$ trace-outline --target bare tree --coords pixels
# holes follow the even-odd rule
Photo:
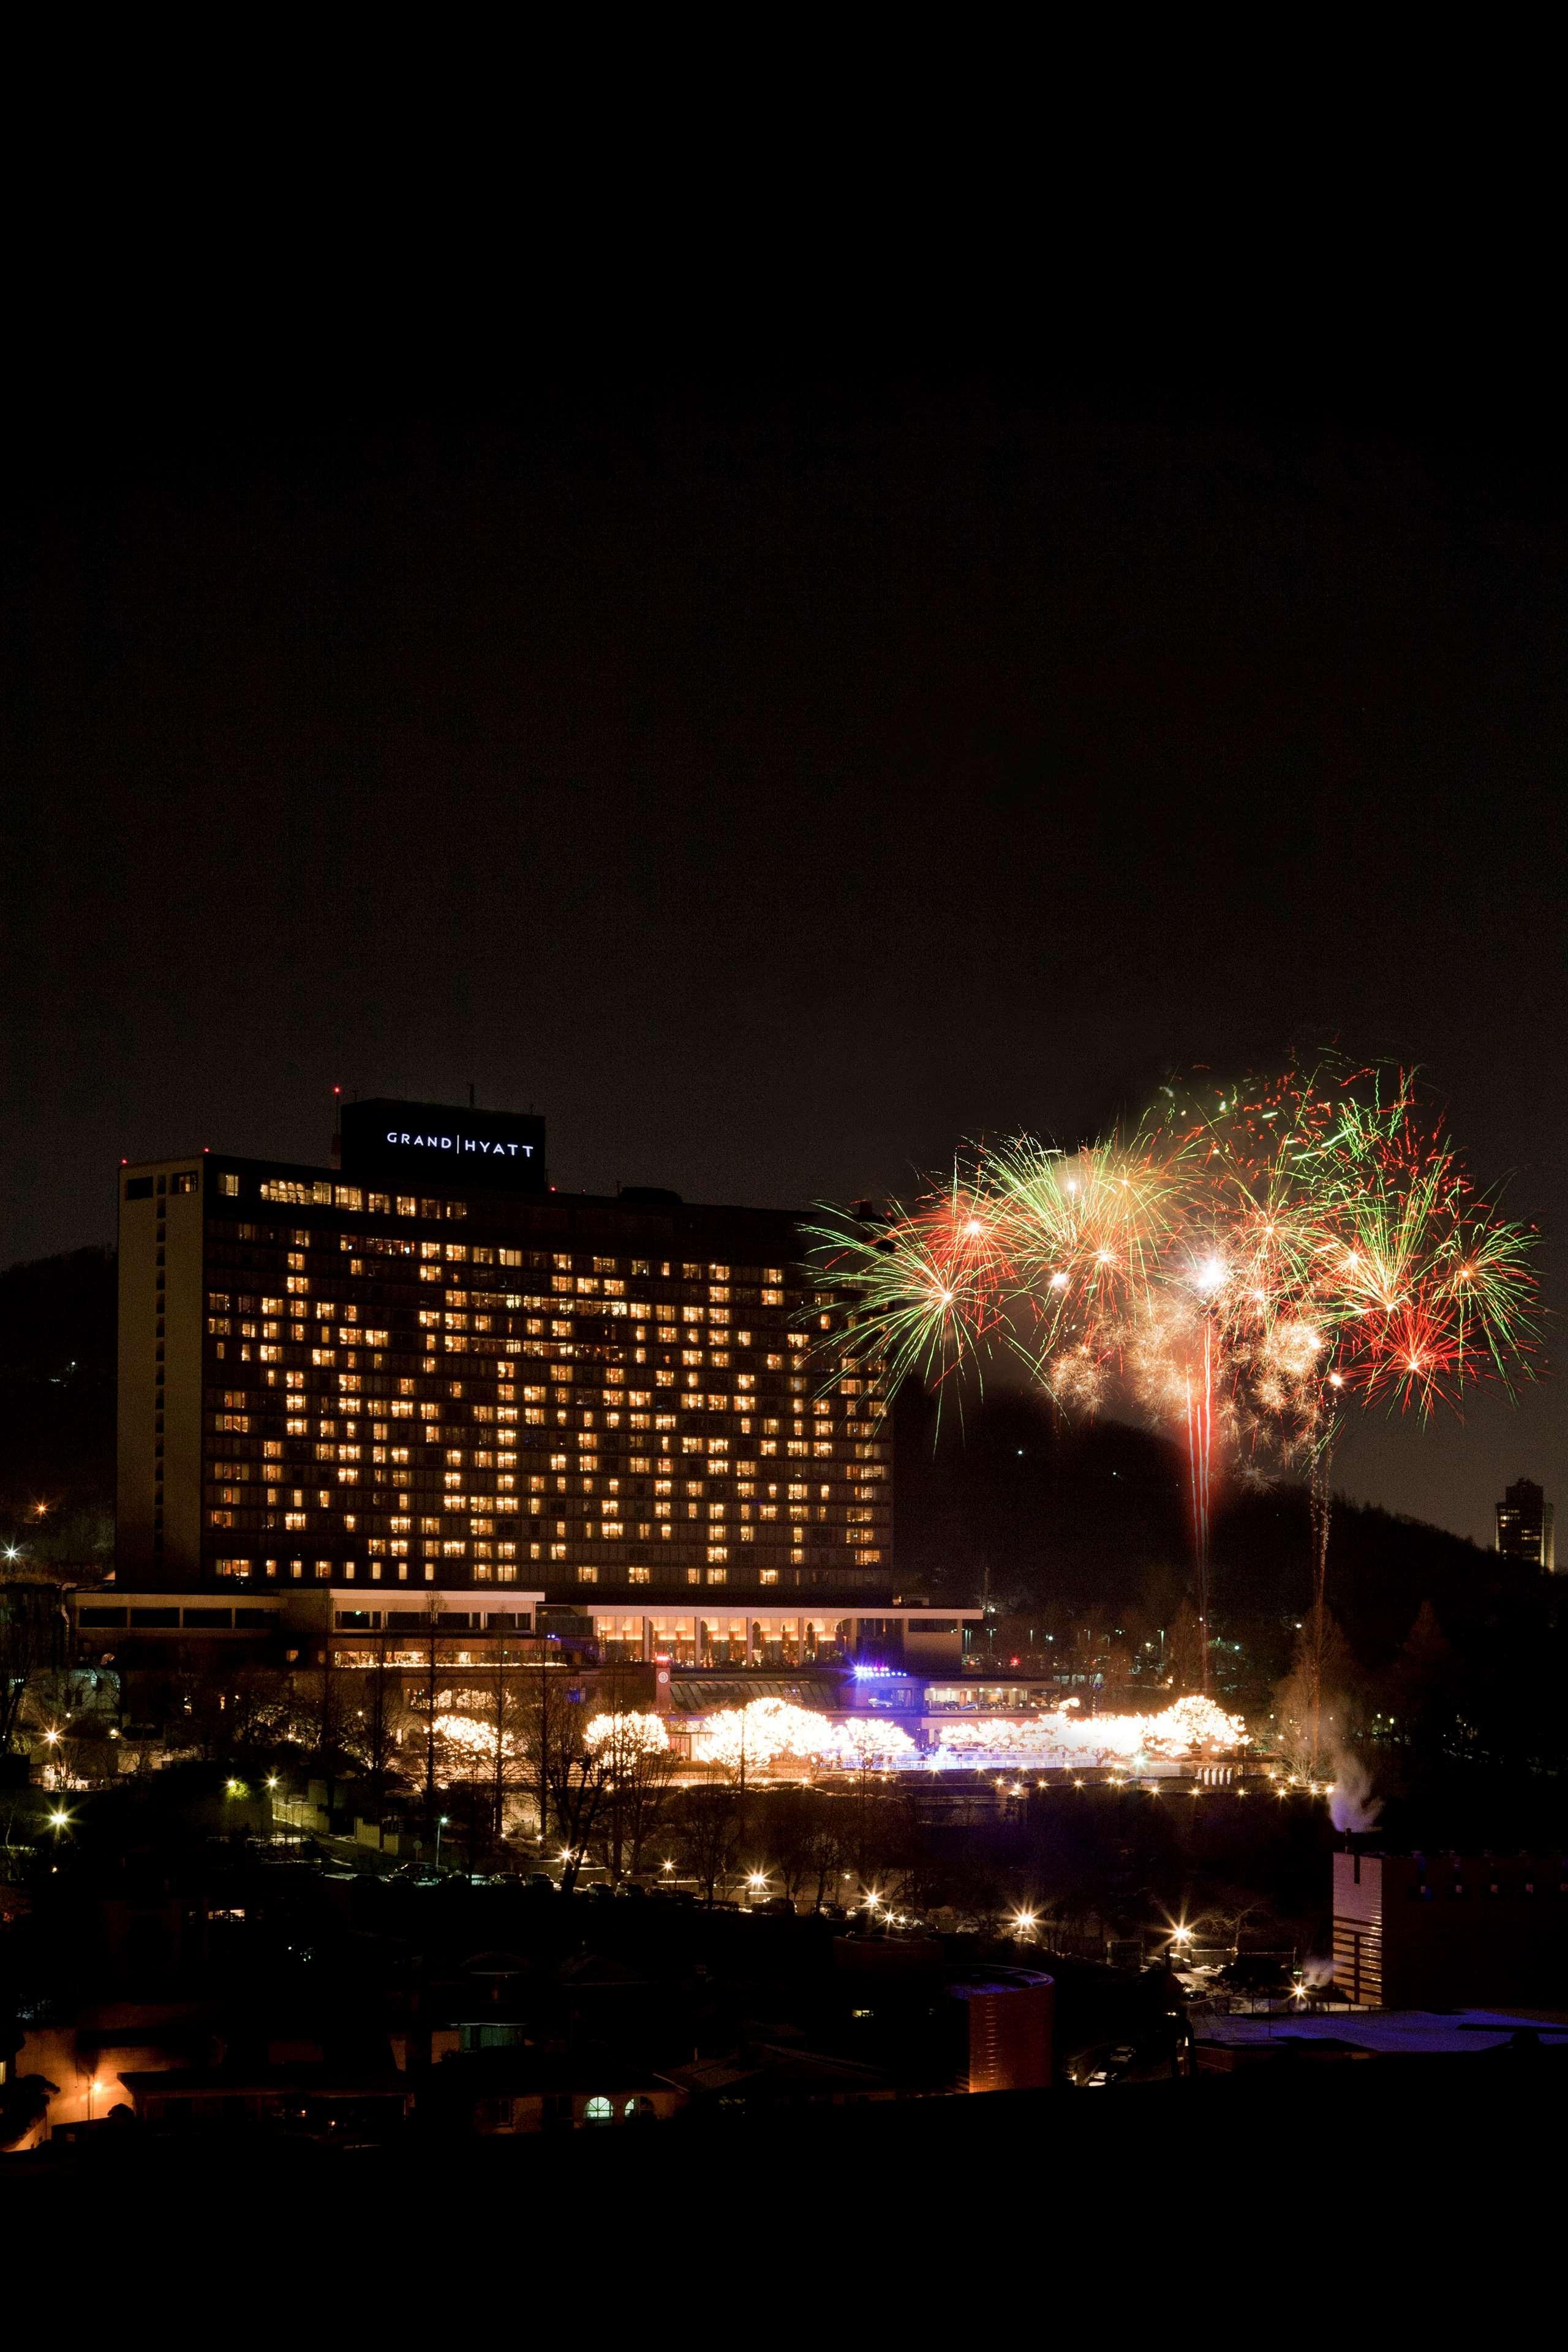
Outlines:
[[[681,1854],[703,1890],[706,1901],[711,1908],[719,1879],[734,1866],[745,1815],[744,1801],[737,1785],[721,1780],[688,1788],[682,1792],[676,1811],[676,1827]]]
[[[1205,1688],[1206,1663],[1206,1637],[1204,1624],[1190,1601],[1184,1598],[1179,1603],[1166,1636],[1166,1655],[1173,1693],[1179,1695]]]
[[[404,1700],[401,1675],[387,1664],[387,1635],[384,1630],[379,1634],[375,1664],[360,1676],[361,1706],[345,1710],[343,1738],[348,1751],[368,1776],[371,1809],[380,1832],[383,1822],[390,1786],[397,1775],[402,1740],[412,1720]]]
[[[538,1818],[538,1835],[541,1856],[545,1851],[548,1832],[549,1788],[546,1759],[550,1742],[551,1715],[555,1691],[552,1682],[547,1637],[541,1633],[537,1633],[537,1675],[527,1709],[529,1721],[528,1744],[533,1758]]]
[[[672,1787],[675,1764],[674,1750],[669,1748],[649,1752],[641,1759],[626,1793],[627,1869],[633,1877],[643,1869],[645,1853],[664,1820]]]
[[[1358,1677],[1354,1661],[1333,1617],[1325,1611],[1321,1617],[1310,1616],[1297,1630],[1290,1672],[1274,1695],[1275,1739],[1281,1755],[1296,1770],[1315,1776],[1322,1764],[1331,1769],[1354,1736],[1354,1709],[1349,1694]]]
[[[843,1835],[839,1811],[822,1791],[822,1807],[811,1822],[808,1843],[810,1867],[814,1887],[813,1908],[820,1913],[830,1885],[837,1886],[846,1861]]]
[[[495,1653],[496,1672],[493,1722],[494,1749],[491,1835],[493,1843],[498,1847],[503,1837],[506,1791],[507,1782],[507,1765],[509,1733],[507,1718],[509,1690],[507,1647],[504,1635],[497,1639]]]
[[[440,1601],[434,1591],[426,1595],[426,1669],[424,1696],[425,1753],[424,1800],[425,1832],[427,1839],[434,1826],[437,1811],[436,1789],[436,1740],[437,1640],[440,1620]]]
[[[548,1806],[562,1844],[562,1892],[572,1891],[605,1796],[610,1767],[601,1745],[590,1744],[585,1735],[591,1714],[581,1696],[557,1692],[548,1673],[540,1677],[543,1685],[528,1710],[528,1743],[541,1798],[541,1824]]]
[[[235,1747],[251,1748],[273,1745],[284,1736],[288,1715],[286,1679],[277,1669],[265,1666],[242,1666],[234,1673],[230,1685],[232,1736]]]
[[[868,1888],[893,1867],[904,1824],[904,1814],[883,1773],[862,1757],[838,1801],[841,1807],[840,1846],[862,1886]]]
[[[658,1717],[634,1712],[619,1712],[609,1717],[598,1717],[591,1729],[597,1732],[606,1768],[605,1790],[595,1846],[616,1885],[628,1870],[634,1875],[641,1869],[643,1853],[659,1818],[672,1781],[674,1759]]]
[[[794,1899],[814,1883],[815,1906],[819,1910],[841,1865],[841,1805],[825,1791],[803,1787],[783,1789],[771,1793],[760,1808],[757,1823],[769,1849],[765,1858],[780,1874],[786,1892]]]

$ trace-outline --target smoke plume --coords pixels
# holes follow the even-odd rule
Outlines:
[[[1330,1815],[1335,1828],[1343,1832],[1364,1832],[1374,1828],[1382,1811],[1382,1801],[1372,1797],[1370,1777],[1357,1758],[1348,1751],[1336,1750],[1333,1756],[1334,1780],[1329,1794]]]

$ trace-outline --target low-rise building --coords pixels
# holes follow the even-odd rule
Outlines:
[[[1568,1979],[1568,1864],[1559,1855],[1344,1851],[1333,1856],[1333,1969],[1336,1992],[1355,2005],[1375,2008],[1445,2008],[1482,2000],[1556,2003]]]
[[[1051,2084],[1054,1990],[1052,1978],[1039,1971],[1002,1969],[948,1987],[967,2031],[956,2088],[971,2093],[1047,2088]]]
[[[261,2127],[292,2132],[340,2144],[382,2140],[394,2131],[413,2111],[413,2089],[408,2078],[394,2069],[352,2069],[321,2063],[298,2063],[258,2067],[243,2065],[123,2073],[120,2078],[137,2121],[162,2133]]]

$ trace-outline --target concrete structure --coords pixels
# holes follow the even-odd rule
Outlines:
[[[434,1642],[437,1665],[479,1669],[536,1663],[542,1654],[559,1663],[648,1669],[648,1704],[676,1714],[747,1703],[758,1677],[779,1672],[831,1670],[835,1699],[848,1712],[868,1712],[874,1684],[851,1675],[852,1661],[925,1651],[957,1664],[967,1625],[980,1612],[882,1607],[872,1616],[748,1600],[683,1612],[585,1614],[548,1605],[538,1588],[450,1587],[407,1593],[304,1583],[235,1593],[125,1590],[117,1585],[72,1593],[78,1657],[126,1676],[126,1703],[133,1714],[136,1676],[163,1674],[204,1659],[210,1666],[418,1670],[429,1667]],[[703,1688],[703,1672],[735,1669],[723,1698]],[[672,1699],[669,1684],[685,1670],[681,1698]]]
[[[1333,1856],[1333,1965],[1335,1991],[1345,2000],[1368,2008],[1448,2007],[1479,2000],[1559,2003],[1568,1981],[1568,1865],[1561,1856],[1341,1852]]]
[[[320,1585],[194,1595],[187,1591],[124,1590],[117,1584],[74,1594],[78,1655],[88,1659],[101,1657],[122,1671],[169,1666],[183,1654],[279,1667],[425,1664],[433,1636],[443,1664],[483,1664],[499,1636],[517,1646],[518,1655],[537,1654],[536,1617],[544,1594],[535,1588],[507,1591],[505,1609],[497,1609],[494,1589],[455,1588],[402,1596],[403,1605],[367,1608],[369,1595],[350,1585]]]
[[[955,1982],[948,1990],[967,2024],[966,2050],[956,2088],[972,2093],[1043,2088],[1050,2086],[1053,2021],[1054,1984],[1051,1977],[1038,1971],[1002,1969],[969,1982]]]

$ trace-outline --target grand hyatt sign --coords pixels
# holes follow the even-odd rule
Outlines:
[[[538,1117],[383,1099],[345,1105],[341,1116],[343,1172],[393,1182],[430,1181],[442,1186],[512,1191],[543,1191],[547,1186],[544,1121]]]
[[[487,1139],[470,1136],[411,1133],[390,1129],[384,1138],[386,1145],[409,1147],[413,1150],[468,1152],[531,1158],[536,1149],[535,1144]]]

